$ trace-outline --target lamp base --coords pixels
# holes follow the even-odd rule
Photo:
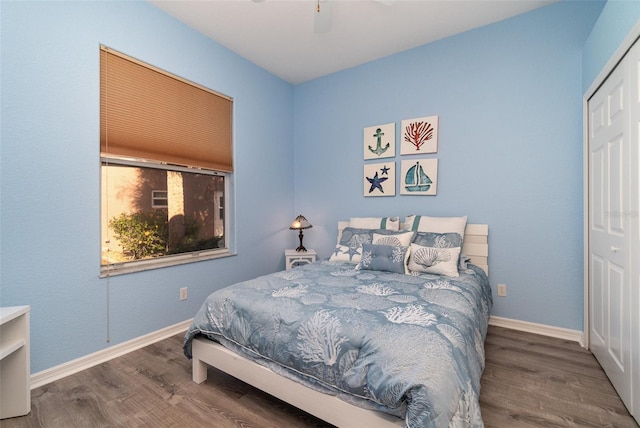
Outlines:
[[[306,252],[307,250],[303,245],[303,232],[301,228],[299,231],[299,240],[300,244],[296,249],[297,252]]]

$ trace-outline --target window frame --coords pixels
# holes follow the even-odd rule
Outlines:
[[[171,266],[236,255],[236,237],[230,234],[234,230],[235,196],[233,158],[235,150],[234,139],[234,113],[235,107],[233,98],[101,44],[100,49],[100,213],[100,277],[104,277]],[[103,246],[109,237],[109,230],[104,237],[102,213],[108,199],[103,192],[102,166],[106,164],[163,169],[170,171],[224,176],[223,202],[218,212],[223,218],[224,248],[200,250],[151,258],[102,264]],[[155,107],[157,100],[163,114],[158,115],[155,110],[150,112],[146,107],[150,103],[142,100],[152,100]],[[178,150],[174,150],[182,139],[184,145]],[[213,122],[209,116],[213,112],[217,119]],[[182,115],[185,111],[189,112],[188,118]]]
[[[168,191],[166,190],[152,190],[151,193],[151,207],[155,209],[167,208],[168,207]],[[160,205],[155,202],[159,200],[162,200],[167,201],[167,203]],[[164,197],[157,196],[155,195],[160,192],[165,193]]]
[[[224,246],[219,248],[168,255],[145,259],[119,262],[104,265],[100,262],[100,277],[107,277],[161,268],[226,257],[234,255],[231,251],[229,233],[230,229],[229,218],[230,210],[227,205],[231,189],[231,173],[200,168],[182,166],[140,159],[132,159],[106,156],[102,155],[100,159],[100,170],[104,164],[159,169],[170,171],[193,173],[224,177],[224,196],[225,204],[220,208],[224,210]],[[102,259],[102,246],[107,240],[101,233],[101,261]],[[101,207],[104,202],[101,195]],[[101,230],[103,220],[101,214]]]

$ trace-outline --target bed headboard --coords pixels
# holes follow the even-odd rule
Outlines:
[[[483,269],[488,276],[488,224],[467,224],[465,230],[465,235],[463,241],[462,253],[471,258],[471,263]]]
[[[462,253],[470,258],[473,264],[483,269],[488,276],[488,224],[467,224],[465,230],[465,235],[463,239],[463,244]],[[346,221],[338,221],[338,241],[339,241],[342,230],[350,224]]]

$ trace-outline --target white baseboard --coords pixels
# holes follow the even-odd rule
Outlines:
[[[190,325],[192,320],[190,319],[179,323],[128,341],[124,342],[94,353],[88,355],[33,374],[30,376],[31,390],[65,377],[97,365],[167,338],[186,331]]]
[[[583,348],[583,332],[581,331],[557,327],[541,324],[518,320],[494,316],[490,317],[489,325],[507,328],[542,335],[567,340],[578,342]]]

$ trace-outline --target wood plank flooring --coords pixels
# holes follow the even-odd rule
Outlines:
[[[638,426],[628,412],[595,358],[590,352],[582,349],[577,343],[491,326],[485,343],[486,365],[482,378],[480,399],[483,418],[486,427],[634,427]]]
[[[214,369],[209,368],[209,380],[200,386],[191,382],[191,365],[182,353],[182,335],[178,335],[32,391],[32,412],[27,416],[0,421],[1,428],[52,427],[68,428],[83,427],[167,427],[187,428],[196,427],[287,428],[331,427],[325,423],[237,380]],[[592,354],[575,343],[491,326],[486,341],[486,368],[482,379],[481,404],[485,426],[503,428],[536,427],[638,427],[623,405]]]

